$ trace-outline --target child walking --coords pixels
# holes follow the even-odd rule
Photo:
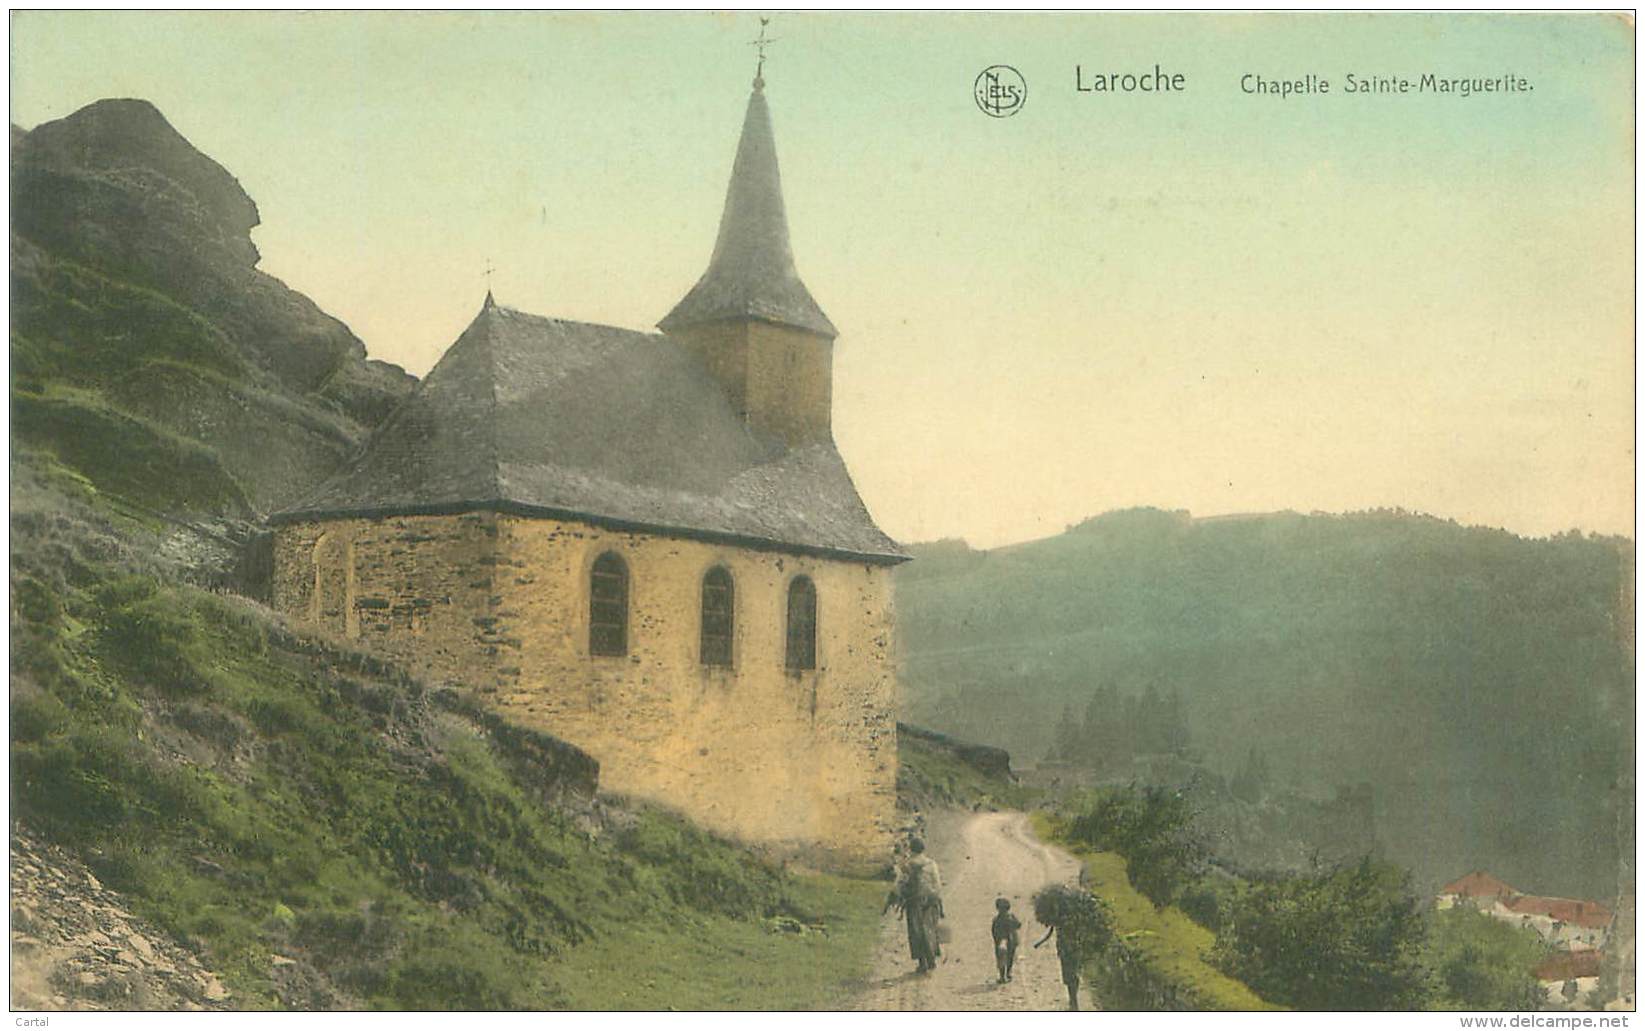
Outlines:
[[[991,930],[1000,983],[1011,981],[1015,956],[1020,942],[1020,920],[1010,912],[1010,901],[1002,897],[995,902],[997,913],[992,922]]]

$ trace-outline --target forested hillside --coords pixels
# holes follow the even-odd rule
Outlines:
[[[1054,538],[984,552],[951,541],[918,547],[896,582],[907,719],[1034,757],[1052,754],[1070,719],[1124,704],[1101,699],[1153,697],[1162,713],[1180,704],[1189,750],[1231,781],[1257,758],[1276,787],[1329,798],[1339,786],[1370,783],[1378,836],[1389,857],[1412,867],[1429,886],[1482,865],[1527,889],[1606,898],[1617,893],[1620,853],[1630,848],[1633,741],[1632,541],[1571,535],[1535,540],[1398,511],[1341,516],[1281,514],[1204,520],[1155,510],[1131,510],[1094,518]],[[1158,736],[1171,737],[1172,715]]]

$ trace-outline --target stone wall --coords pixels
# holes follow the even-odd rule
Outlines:
[[[281,527],[276,539],[275,608],[380,647],[430,678],[461,684],[505,717],[576,744],[600,761],[602,789],[664,802],[718,833],[846,867],[874,868],[889,855],[894,822],[896,762],[891,582],[885,567],[599,529],[586,524],[509,516],[467,515],[355,520]],[[629,570],[628,654],[616,658],[589,654],[588,578],[594,559],[607,550],[619,553]],[[736,593],[732,667],[704,667],[698,659],[703,574],[718,564],[731,572]],[[784,668],[786,595],[790,583],[800,573],[813,579],[818,597],[817,670],[792,673]]]
[[[274,548],[273,608],[333,633],[360,640],[397,658],[421,678],[436,682],[454,682],[481,691],[496,690],[498,668],[514,665],[510,647],[493,632],[497,606],[497,517],[489,512],[453,516],[417,516],[291,524],[277,529]]]

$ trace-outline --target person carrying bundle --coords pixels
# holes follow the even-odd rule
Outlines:
[[[938,923],[945,916],[941,896],[941,878],[936,862],[926,854],[923,840],[913,837],[909,843],[910,856],[904,865],[896,885],[889,894],[883,912],[894,905],[901,909],[905,918],[911,957],[917,961],[917,972],[923,974],[933,970],[940,955]]]
[[[1049,930],[1033,947],[1038,949],[1055,934],[1057,954],[1061,965],[1062,978],[1069,995],[1069,1010],[1077,1010],[1081,965],[1086,957],[1105,949],[1112,927],[1102,903],[1088,891],[1080,887],[1060,884],[1044,887],[1033,898],[1035,918]]]

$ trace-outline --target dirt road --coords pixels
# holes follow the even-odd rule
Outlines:
[[[1046,930],[1032,919],[1032,893],[1049,882],[1076,880],[1080,866],[1071,856],[1037,841],[1023,812],[967,813],[934,813],[928,820],[928,849],[938,862],[944,883],[945,931],[942,957],[932,974],[918,975],[909,953],[903,919],[894,910],[884,918],[871,983],[856,1003],[858,1009],[915,1011],[948,1010],[1065,1010],[1067,1003],[1053,941],[1038,950],[1030,947]],[[1013,981],[999,984],[989,934],[996,898],[1004,896],[1024,926]],[[1098,1008],[1081,985],[1080,1008]]]

